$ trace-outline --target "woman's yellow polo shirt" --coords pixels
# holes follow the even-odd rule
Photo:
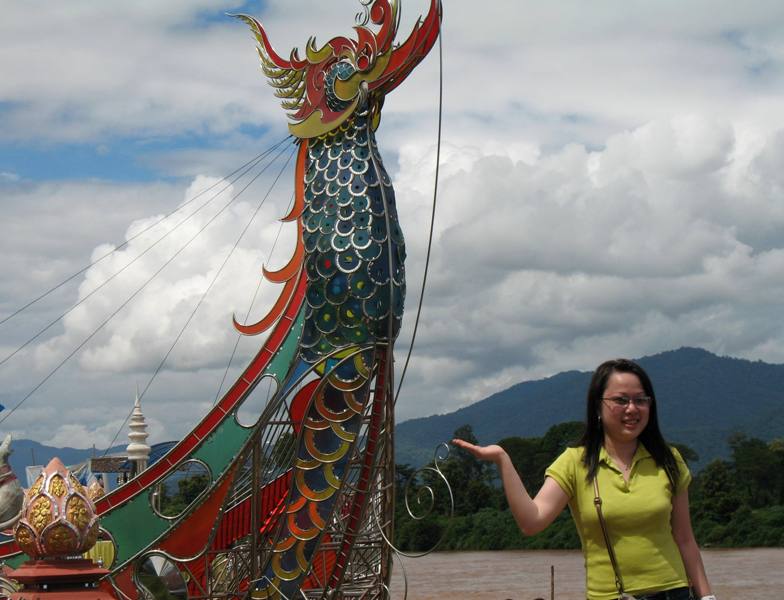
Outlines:
[[[672,534],[671,519],[673,493],[665,471],[657,465],[645,447],[640,443],[633,459],[628,485],[605,449],[601,448],[597,479],[602,500],[602,510],[626,592],[636,594],[687,586],[688,582],[681,556]],[[569,505],[580,538],[585,559],[587,596],[591,600],[611,600],[618,597],[614,575],[594,504],[594,486],[586,480],[587,470],[582,461],[584,447],[566,449],[546,471],[546,476],[552,477],[569,496]],[[679,490],[685,490],[691,481],[691,475],[678,450],[671,448],[680,468]]]

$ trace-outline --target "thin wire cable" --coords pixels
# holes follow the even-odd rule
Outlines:
[[[230,182],[200,206],[126,264],[106,279],[76,303],[49,323],[0,361],[0,366],[3,365],[53,326],[99,291],[140,259],[192,218],[203,209],[214,201],[219,195],[260,163],[262,159],[259,159],[234,180]],[[276,157],[271,162],[276,161]],[[111,252],[103,256],[108,256]]]
[[[442,44],[443,30],[438,34],[439,52],[439,97],[437,143],[436,165],[432,207],[427,249],[420,296],[411,340],[401,374],[394,397],[393,406],[397,403],[413,350],[421,314],[431,254],[435,217],[436,212],[442,135],[443,101],[443,48]]]
[[[242,334],[237,334],[235,343],[227,365],[221,380],[213,402],[213,406],[218,402],[221,392],[237,350]],[[247,323],[250,317],[250,315],[259,293],[261,285],[264,280],[263,278],[259,278],[255,291],[253,295],[245,318],[243,322]],[[284,223],[282,220],[268,255],[270,258],[274,252],[278,242]],[[289,214],[294,200],[294,194],[292,194],[286,214]]]
[[[205,225],[178,250],[148,279],[125,301],[51,371],[10,410],[0,420],[0,425],[6,420],[72,357],[83,347],[109,322],[126,306],[152,281],[172,262],[213,222],[264,172],[270,166],[267,165],[239,192],[234,196],[214,215],[209,219]],[[277,155],[276,159],[284,153],[285,149]]]
[[[10,320],[34,304],[41,300],[103,260],[124,247],[137,238],[178,212],[203,195],[211,190],[222,182],[227,180],[250,164],[260,160],[273,151],[283,143],[292,137],[289,135],[271,147],[220,179],[211,186],[202,191],[189,200],[170,212],[122,243],[116,246],[111,250],[90,263],[64,280],[42,293],[0,320],[0,325]]]
[[[423,280],[414,328],[406,359],[397,388],[394,399],[394,405],[397,402],[411,357],[421,314],[432,246],[432,240],[434,228],[435,213],[437,205],[438,179],[439,175],[442,129],[443,101],[443,61],[442,30],[438,35],[439,45],[439,101],[437,147],[436,166],[434,189],[434,196],[431,214],[431,219]],[[226,370],[228,372],[239,342],[239,335]],[[225,373],[216,396],[216,401],[220,394],[226,375]],[[258,285],[252,301],[250,311],[255,300],[261,284],[261,280]],[[131,413],[124,420],[123,427],[130,417]],[[0,418],[0,424],[5,420]],[[112,442],[116,441],[117,434]]]
[[[294,153],[292,151],[272,183],[270,187],[257,206],[250,219],[247,223],[204,292],[168,350],[160,362],[141,393],[136,395],[139,399],[143,398],[158,375],[194,317],[196,313],[211,290],[228,262],[249,229],[291,160]],[[119,428],[113,439],[104,452],[103,457],[107,454],[124,428],[133,412],[133,407]],[[254,178],[243,191],[256,179]]]

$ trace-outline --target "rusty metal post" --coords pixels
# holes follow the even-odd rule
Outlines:
[[[252,463],[251,484],[252,488],[251,509],[251,541],[250,556],[251,566],[250,571],[251,581],[256,581],[260,575],[260,566],[258,563],[258,554],[260,521],[260,471],[261,465],[260,430],[254,435],[254,441],[252,445]]]
[[[555,591],[554,574],[555,570],[554,565],[551,565],[550,574],[550,596],[551,600],[554,600],[555,596],[555,594],[554,589]]]

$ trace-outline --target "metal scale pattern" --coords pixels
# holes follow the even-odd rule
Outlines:
[[[366,20],[356,28],[358,41],[335,37],[318,50],[311,37],[304,61],[293,51],[288,61],[275,53],[260,22],[243,16],[256,35],[263,69],[287,110],[294,111],[289,129],[299,140],[297,203],[286,220],[297,220],[301,232],[295,255],[306,275],[305,318],[299,354],[280,392],[290,406],[297,437],[290,493],[275,532],[261,546],[262,572],[250,594],[254,599],[291,598],[308,588],[317,595],[336,592],[345,582],[353,547],[372,520],[367,505],[378,507],[387,526],[392,509],[387,491],[391,486],[390,471],[376,453],[390,457],[392,422],[391,365],[392,347],[401,325],[405,293],[405,245],[398,221],[393,188],[380,156],[374,136],[385,94],[396,86],[428,52],[438,35],[441,5],[432,0],[428,17],[419,21],[406,42],[393,46],[399,14],[398,2],[366,1]],[[371,551],[365,572],[377,576],[369,588],[379,594],[388,581],[387,553]],[[256,334],[269,319],[269,315],[254,325],[234,325],[243,333]],[[365,26],[370,20],[380,28],[376,34]],[[316,561],[323,565],[317,576],[314,572]]]
[[[269,338],[226,394],[163,459],[97,503],[103,533],[113,547],[110,576],[103,582],[104,589],[126,598],[147,596],[138,579],[140,566],[150,557],[166,557],[187,582],[187,598],[258,598],[383,597],[388,583],[388,550],[384,550],[376,520],[391,533],[393,459],[391,449],[393,414],[390,382],[393,343],[401,324],[405,291],[404,270],[405,247],[397,219],[394,193],[374,140],[385,95],[398,86],[432,48],[440,31],[441,1],[430,0],[428,15],[418,21],[404,43],[395,43],[400,6],[397,0],[360,0],[366,13],[355,30],[357,39],[334,38],[318,49],[312,37],[301,60],[294,50],[288,60],[276,55],[259,21],[243,16],[257,37],[262,67],[292,120],[288,127],[299,143],[294,207],[284,221],[296,222],[299,240],[291,261],[278,272],[263,271],[267,279],[285,285],[273,310],[256,324],[234,324],[241,333],[252,335],[272,328]],[[179,516],[166,518],[155,510],[153,498],[164,482],[194,460],[207,468],[208,486]],[[255,426],[245,427],[235,418],[238,409],[266,377],[279,384]],[[13,567],[26,557],[12,540],[0,543],[0,558]],[[275,448],[292,437],[289,463],[279,464]]]
[[[305,267],[308,279],[305,329],[301,342],[303,358],[309,362],[317,362],[337,349],[395,338],[400,328],[405,294],[405,247],[397,216],[393,188],[381,161],[365,110],[333,132],[315,140],[308,147],[308,166],[305,176],[306,211],[303,220],[304,229]],[[352,371],[350,364],[337,371]]]
[[[394,202],[394,192],[378,152],[366,109],[362,109],[337,129],[308,142],[304,192],[305,208],[302,218],[307,284],[304,332],[300,342],[301,359],[322,374],[309,401],[294,464],[294,482],[281,529],[263,577],[254,594],[255,598],[292,597],[302,583],[327,525],[333,518],[350,457],[370,395],[371,376],[378,375],[377,356],[386,352],[400,329],[405,291],[404,266],[405,249]]]

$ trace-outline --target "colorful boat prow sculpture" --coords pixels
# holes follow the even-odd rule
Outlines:
[[[319,48],[311,37],[302,59],[295,49],[286,60],[275,51],[260,21],[240,15],[256,36],[262,68],[290,116],[289,129],[298,144],[293,208],[283,219],[297,227],[297,243],[290,261],[278,271],[263,270],[267,280],[282,284],[281,295],[268,315],[254,323],[233,323],[245,336],[270,332],[260,351],[213,409],[166,455],[129,482],[96,500],[96,513],[102,517],[98,539],[112,550],[102,588],[121,598],[147,597],[146,582],[154,574],[178,597],[329,598],[386,597],[389,580],[394,491],[393,426],[393,346],[401,326],[405,293],[405,245],[397,217],[394,191],[374,139],[386,93],[395,89],[427,54],[440,34],[441,2],[431,0],[429,10],[402,43],[396,41],[400,7],[397,0],[362,0],[364,15],[355,29],[356,39],[336,37]],[[168,483],[193,466],[201,470],[205,487],[186,508],[169,514],[161,501]],[[239,422],[236,410],[261,390],[265,381],[276,389],[255,424]],[[11,567],[20,565],[33,547],[11,540],[0,545],[0,557]]]

